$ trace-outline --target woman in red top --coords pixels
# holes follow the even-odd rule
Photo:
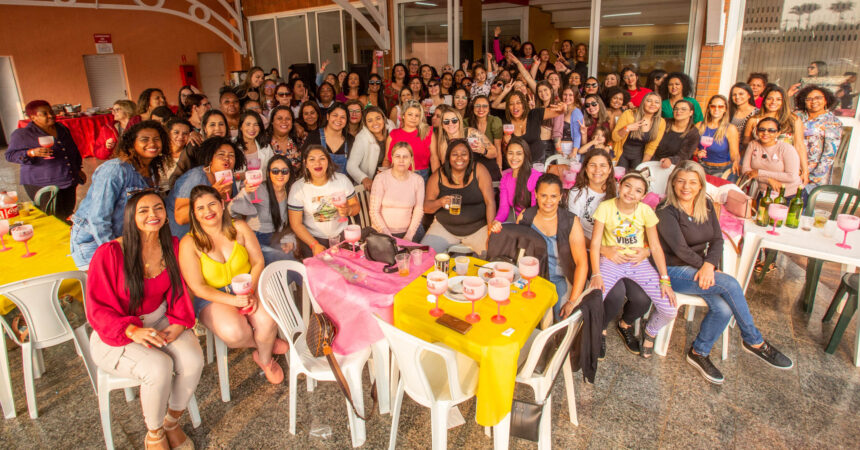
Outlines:
[[[433,130],[426,122],[423,108],[417,100],[408,100],[403,103],[403,110],[401,124],[401,128],[395,129],[390,132],[386,145],[387,155],[382,165],[387,168],[391,166],[391,151],[394,145],[399,142],[408,142],[413,151],[415,173],[420,174],[426,183],[430,173],[431,149],[435,149],[437,145]]]
[[[203,366],[203,357],[199,342],[190,329],[196,323],[192,304],[179,270],[177,259],[178,240],[170,235],[163,199],[153,189],[134,193],[125,206],[123,236],[100,246],[94,254],[89,267],[86,301],[87,318],[93,329],[90,345],[93,358],[101,369],[113,375],[141,380],[140,396],[144,418],[148,430],[144,447],[161,449],[194,447],[177,423],[197,387]]]
[[[646,95],[652,91],[647,88],[638,86],[638,76],[636,72],[629,67],[625,67],[621,72],[622,80],[625,88],[630,95],[630,102],[627,108],[632,109],[638,107]]]

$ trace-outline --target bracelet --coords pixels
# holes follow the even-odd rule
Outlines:
[[[597,274],[592,274],[592,278],[595,277],[602,277],[600,273],[595,273]]]
[[[670,280],[670,277],[667,275],[661,275],[660,278],[662,280]]]
[[[669,287],[671,287],[671,281],[662,279],[659,281],[661,285]]]

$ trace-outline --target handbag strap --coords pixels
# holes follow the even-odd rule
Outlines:
[[[371,396],[373,403],[369,413],[364,416],[359,413],[353,401],[349,387],[342,372],[331,348],[328,342],[324,342],[323,349],[325,356],[338,384],[356,416],[365,421],[367,421],[372,415],[376,407],[378,399],[376,391],[376,384],[374,380],[371,389]]]
[[[724,230],[721,230],[721,231],[723,235],[730,244],[735,251],[737,255],[741,255],[742,251],[739,244],[740,244],[740,237],[738,238],[738,242],[736,243],[732,237]]]

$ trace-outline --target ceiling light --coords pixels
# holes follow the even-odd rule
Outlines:
[[[639,12],[632,12],[628,13],[621,13],[604,15],[601,17],[605,18],[620,17],[631,16],[640,15],[643,13]]]
[[[655,24],[651,23],[646,23],[642,24],[635,24],[619,25],[619,27],[637,27],[652,26]]]
[[[435,3],[423,1],[419,1],[414,3],[415,5],[426,6],[434,7],[439,6]]]

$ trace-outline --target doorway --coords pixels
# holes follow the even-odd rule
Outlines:
[[[198,65],[199,65],[201,89],[213,104],[218,104],[219,94],[220,89],[225,83],[225,73],[224,54],[221,52],[206,52],[204,53],[198,53]]]
[[[0,127],[2,127],[3,132],[0,138],[0,145],[6,145],[9,141],[12,133],[17,127],[18,120],[24,118],[21,112],[23,108],[18,88],[17,82],[15,78],[11,57],[0,57]]]
[[[128,91],[123,59],[123,55],[113,54],[103,54],[99,55],[84,55],[83,58],[92,105],[96,107],[109,108],[116,100],[128,98]]]

